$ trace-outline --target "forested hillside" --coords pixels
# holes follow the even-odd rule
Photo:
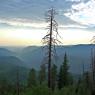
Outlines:
[[[17,91],[19,90],[20,95],[29,95],[33,94],[38,95],[61,95],[84,95],[85,92],[87,95],[91,95],[91,79],[90,75],[91,71],[90,64],[91,66],[91,48],[94,48],[94,45],[77,45],[75,46],[64,46],[66,47],[61,46],[57,46],[56,49],[58,55],[56,60],[58,61],[54,64],[53,62],[52,65],[52,71],[51,69],[52,77],[52,89],[49,89],[47,85],[47,76],[48,74],[47,69],[47,65],[43,62],[44,58],[44,52],[42,52],[43,48],[41,47],[28,47],[20,49],[19,53],[17,52],[18,50],[7,47],[4,47],[0,49],[0,52],[4,52],[0,54],[0,94],[7,95],[13,94],[11,95],[17,95]],[[5,48],[7,49],[2,49]],[[24,61],[27,60],[29,61]]]

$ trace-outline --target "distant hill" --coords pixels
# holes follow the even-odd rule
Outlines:
[[[44,53],[42,47],[34,47],[36,48],[32,47],[27,47],[23,50],[22,51],[20,55],[20,57],[26,64],[27,62],[26,66],[30,67],[28,68],[33,68],[33,67],[37,69],[39,68],[39,67],[42,63],[42,61],[44,57]]]
[[[0,48],[0,56],[11,56],[15,54],[13,52],[9,50],[4,48]]]
[[[28,72],[30,70],[25,67],[24,66],[23,64],[25,63],[20,59],[17,57],[16,53],[5,48],[0,48],[0,79],[2,79],[6,78],[10,81],[11,81],[15,82],[16,80],[16,74],[18,67],[19,69],[20,74],[19,77],[20,75],[20,80],[25,80]]]
[[[2,79],[7,78],[9,81],[16,82],[17,72],[18,69],[19,71],[19,77],[21,81],[24,81],[27,77],[28,72],[29,70],[27,68],[23,67],[23,62],[19,59],[17,57],[11,56],[2,56],[4,57],[0,57],[0,79]]]
[[[16,77],[16,71],[18,67],[19,69],[21,74],[20,76],[21,80],[23,80],[27,77],[24,76],[27,76],[28,72],[30,69],[31,68],[36,68],[38,70],[41,64],[45,63],[46,59],[45,56],[46,58],[46,50],[39,46],[31,46],[27,47],[15,47],[17,48],[13,47],[9,48],[6,47],[0,48],[0,78],[3,77],[7,77],[12,79],[10,80],[14,80]],[[85,71],[89,70],[90,69],[91,57],[91,48],[95,48],[95,45],[75,45],[73,46],[57,46],[56,49],[57,57],[55,58],[56,60],[54,61],[57,66],[59,67],[62,63],[64,59],[63,60],[64,56],[65,51],[66,52],[68,56],[68,59],[70,68],[70,72],[76,74],[82,74],[83,70],[83,63],[84,65]],[[18,51],[19,49],[19,53]]]
[[[70,71],[74,73],[82,73],[83,69],[82,71],[83,63],[85,67],[85,70],[89,70],[90,66],[91,56],[91,48],[95,48],[95,45],[76,45],[72,46],[57,46],[56,48],[57,56],[56,61],[57,59],[56,63],[59,67],[60,64],[62,64],[64,56],[65,51],[67,53],[70,67]],[[25,50],[24,48],[24,52],[22,49],[21,55],[20,57],[25,61],[23,62],[28,63],[25,65],[29,66],[29,68],[35,67],[34,68],[38,69],[40,65],[44,62],[45,62],[45,58],[46,54],[45,56],[46,52],[45,54],[46,51],[41,47],[36,47],[35,50],[33,46],[33,48],[31,47],[29,47],[29,51],[27,50],[28,48],[28,46]]]

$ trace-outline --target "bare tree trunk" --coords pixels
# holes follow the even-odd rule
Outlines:
[[[95,95],[95,49],[92,49],[91,52],[91,89],[92,95]]]
[[[55,49],[54,48],[56,43],[57,45],[57,42],[59,42],[57,38],[58,32],[57,30],[58,26],[57,22],[55,21],[54,17],[56,13],[54,9],[52,7],[49,11],[48,9],[46,16],[48,17],[46,19],[49,24],[50,25],[46,28],[48,28],[48,32],[46,36],[44,36],[43,41],[44,44],[47,45],[48,49],[47,47],[47,55],[46,53],[47,57],[48,61],[47,59],[48,69],[48,87],[51,88],[52,88],[52,84],[51,81],[52,83],[51,75],[52,77],[51,72],[52,62],[52,58],[53,58],[55,54],[54,53]]]
[[[49,49],[49,53],[48,66],[48,87],[51,88],[51,60],[52,54],[51,56],[52,50],[51,51],[52,47],[52,16],[53,10],[51,10],[51,16],[50,29],[50,36]]]

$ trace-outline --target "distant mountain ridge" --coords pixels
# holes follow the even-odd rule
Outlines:
[[[5,56],[14,55],[13,52],[8,50],[9,49],[4,48],[0,48],[0,56]]]
[[[16,72],[16,68],[19,67],[20,71],[21,71],[23,76],[22,77],[26,75],[31,68],[36,68],[38,70],[41,64],[42,64],[46,61],[45,56],[47,55],[45,55],[46,53],[45,48],[44,50],[42,46],[31,46],[27,47],[16,47],[16,50],[15,47],[9,47],[11,48],[7,47],[9,48],[6,47],[0,48],[0,72],[1,76],[4,72],[5,76],[6,74],[11,76],[11,72],[13,73],[13,71]],[[56,58],[57,61],[54,61],[57,66],[59,67],[62,63],[64,59],[63,60],[65,51],[67,54],[70,68],[70,72],[73,73],[78,74],[82,74],[83,70],[82,71],[83,63],[85,67],[85,71],[89,70],[90,69],[91,59],[91,49],[94,48],[95,48],[95,45],[75,45],[73,46],[56,46],[57,57]],[[18,51],[19,49],[19,53]],[[9,72],[10,74],[8,74]],[[13,75],[15,75],[14,73]]]

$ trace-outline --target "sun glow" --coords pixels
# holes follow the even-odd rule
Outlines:
[[[65,45],[66,45],[73,44],[71,45],[78,44],[89,44],[90,42],[90,41],[95,33],[94,32],[86,31],[78,29],[61,29],[63,30],[59,30],[60,34],[62,37],[61,42]]]
[[[31,29],[32,30],[25,29],[5,29],[7,30],[3,29],[5,30],[0,30],[0,35],[1,41],[0,39],[0,44],[5,45],[5,44],[8,45],[8,44],[11,45],[40,45],[41,43],[41,38],[42,38],[44,34],[43,30],[37,29],[33,29],[35,30]]]
[[[42,45],[42,41],[41,43],[42,38],[46,35],[47,30],[43,29],[1,29],[0,32],[0,44],[3,45]],[[91,38],[92,38],[95,33],[93,32],[83,30],[79,29],[63,29],[65,28],[61,29],[63,28],[59,29],[59,34],[61,35],[62,39],[59,40],[63,43],[62,44],[66,45],[71,44],[83,44],[81,43],[85,44],[83,43],[87,44],[90,43]]]

